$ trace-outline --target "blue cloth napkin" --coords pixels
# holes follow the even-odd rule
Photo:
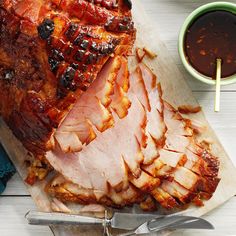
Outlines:
[[[6,186],[7,182],[12,176],[16,171],[15,168],[12,163],[8,157],[8,156],[6,152],[0,142],[0,195],[3,192]]]

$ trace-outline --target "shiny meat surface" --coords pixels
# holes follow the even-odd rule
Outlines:
[[[96,78],[102,67],[110,57],[118,55],[126,55],[131,50],[135,37],[135,31],[131,17],[131,6],[130,1],[106,0],[89,1],[83,0],[2,0],[0,4],[0,86],[1,90],[0,99],[0,113],[15,135],[34,156],[43,154],[53,146],[50,139],[53,133],[81,95],[85,92]]]

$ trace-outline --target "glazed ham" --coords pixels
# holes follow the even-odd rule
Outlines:
[[[128,55],[132,52],[136,32],[131,17],[131,2],[127,0],[77,0],[20,0],[5,0],[0,2],[0,87],[2,91],[0,95],[0,114],[13,132],[34,158],[26,182],[32,185],[36,181],[44,178],[51,171],[53,176],[45,190],[53,198],[52,207],[55,211],[70,210],[64,205],[68,202],[76,202],[83,205],[98,204],[120,208],[138,203],[143,210],[155,210],[159,205],[168,209],[185,206],[190,203],[202,204],[202,199],[209,199],[215,191],[219,181],[218,175],[219,161],[203,143],[199,143],[197,137],[203,130],[199,123],[185,118],[181,115],[182,109],[177,110],[163,98],[163,93],[160,82],[150,68],[142,63],[137,64],[133,71],[129,71]]]
[[[98,1],[78,0],[65,0],[61,1],[53,0],[5,0],[0,2],[0,87],[2,91],[0,98],[0,113],[14,133],[27,149],[35,155],[43,155],[53,145],[51,138],[55,130],[60,124],[81,95],[85,92],[96,78],[101,69],[108,59],[117,55],[127,55],[131,50],[135,37],[135,31],[130,13],[131,5],[129,0],[104,0]],[[97,101],[93,109],[102,105]],[[125,88],[127,84],[123,81]],[[122,83],[122,79],[118,80]]]

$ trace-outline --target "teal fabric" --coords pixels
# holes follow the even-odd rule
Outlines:
[[[16,171],[15,168],[8,157],[8,156],[1,144],[0,145],[0,194],[5,190],[7,182],[12,176]]]

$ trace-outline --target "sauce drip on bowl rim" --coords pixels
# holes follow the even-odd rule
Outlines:
[[[216,59],[221,57],[222,61],[222,78],[223,78],[236,74],[236,15],[230,12],[221,10],[216,11],[211,11],[204,14],[197,18],[188,29],[185,38],[184,48],[187,59],[192,66],[199,72],[211,78],[215,79],[216,69]]]

